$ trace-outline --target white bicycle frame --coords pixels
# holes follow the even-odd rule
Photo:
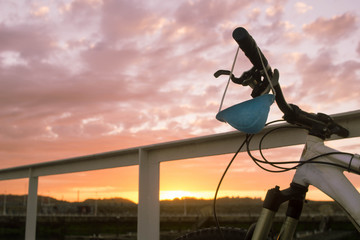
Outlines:
[[[358,191],[343,173],[344,169],[335,166],[324,164],[304,164],[298,168],[293,178],[293,182],[305,186],[313,185],[333,199],[343,208],[358,231],[360,231],[360,195]],[[306,161],[314,157],[324,154],[338,152],[337,150],[328,147],[324,145],[324,141],[320,138],[309,135],[307,138],[305,147],[300,161]],[[351,172],[351,170],[358,172],[360,171],[360,159],[359,155],[352,156],[341,154],[332,154],[327,156],[322,157],[315,159],[318,161],[337,164],[342,166],[346,169]]]
[[[291,189],[301,188],[300,195],[297,195],[300,200],[305,198],[305,194],[309,185],[313,185],[333,199],[344,209],[351,221],[360,233],[360,195],[357,190],[344,174],[344,170],[360,172],[360,159],[359,155],[350,155],[344,154],[334,149],[332,149],[324,145],[324,140],[314,136],[308,135],[304,149],[300,160],[303,164],[298,167],[293,178]],[[252,234],[252,240],[262,240],[267,239],[276,211],[272,207],[268,208],[265,204]],[[277,239],[282,240],[292,240],[298,221],[298,217],[293,217],[288,215],[284,222]],[[269,190],[265,200],[267,202],[268,195],[271,196],[273,192],[280,193],[273,198],[269,196],[270,202],[274,203],[273,199],[275,199],[275,206],[277,201],[282,198],[281,194],[278,187],[274,189]],[[317,163],[304,163],[314,158]],[[302,203],[300,207],[295,206],[301,215]],[[323,164],[318,162],[330,163],[330,164]],[[287,190],[280,191],[285,193]],[[343,168],[339,167],[340,164]],[[336,164],[337,166],[331,164]]]

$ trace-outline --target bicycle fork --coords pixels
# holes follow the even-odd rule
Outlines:
[[[287,201],[289,202],[286,214],[286,218],[283,224],[277,239],[282,240],[291,240],[293,237],[299,219],[301,214],[303,205],[308,188],[299,184],[295,183],[291,183],[289,188],[281,191],[278,186],[272,189],[268,190],[267,194],[264,201],[262,210],[251,239],[252,240],[263,240],[267,239],[271,229],[275,215],[279,208],[281,204]]]

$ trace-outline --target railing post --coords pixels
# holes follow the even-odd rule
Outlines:
[[[26,219],[25,240],[34,240],[36,239],[36,235],[37,207],[37,199],[38,181],[38,177],[35,177],[31,176],[31,168],[30,170],[29,178],[28,195],[27,204]]]
[[[138,215],[138,230],[137,228],[138,235],[137,240],[160,240],[160,215],[159,192],[159,162],[155,161],[149,161],[148,154],[146,150],[139,148],[139,192]]]

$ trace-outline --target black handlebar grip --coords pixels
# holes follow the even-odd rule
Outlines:
[[[340,127],[340,129],[337,134],[338,136],[343,137],[345,138],[349,136],[349,131],[346,129],[342,127]]]
[[[245,54],[254,66],[256,68],[261,71],[263,68],[259,54],[257,49],[257,45],[255,41],[252,37],[247,31],[247,30],[241,27],[239,27],[234,30],[232,35],[234,39]],[[264,56],[260,49],[259,50],[260,54],[265,67],[266,68],[268,68],[268,62],[266,58]]]

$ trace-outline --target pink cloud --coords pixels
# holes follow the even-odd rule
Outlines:
[[[40,26],[28,25],[28,24],[12,26],[11,27],[4,24],[0,24],[0,51],[12,51],[19,52],[24,59],[33,58],[38,58],[48,54],[51,49],[51,43],[54,39],[48,34],[46,27]]]
[[[274,19],[272,20],[278,21],[280,20],[284,11],[284,2],[286,1],[277,1],[277,2],[266,9],[266,16],[270,19]]]
[[[137,37],[136,41],[140,41],[145,40],[146,34],[152,34],[156,30],[156,26],[158,22],[161,17],[156,9],[152,9],[148,8],[146,3],[141,3],[130,1],[116,1],[113,0],[109,1],[104,1],[102,5],[101,12],[101,16],[100,28],[104,41],[115,42],[122,42],[132,40],[132,38]]]
[[[322,17],[317,19],[313,22],[304,26],[303,27],[303,31],[321,42],[333,43],[338,42],[342,40],[347,38],[353,31],[357,29],[356,20],[356,15],[350,12],[343,13],[345,14],[335,16],[331,18],[324,18]]]
[[[338,106],[346,107],[343,103],[349,102],[359,98],[359,93],[360,87],[358,83],[358,77],[356,72],[360,70],[360,63],[355,61],[346,61],[339,63],[333,63],[333,56],[328,52],[324,51],[314,58],[311,58],[305,55],[300,57],[296,64],[298,67],[302,80],[302,85],[297,88],[297,99],[312,99],[312,106],[323,105],[322,109],[334,109],[334,102],[342,103]]]

